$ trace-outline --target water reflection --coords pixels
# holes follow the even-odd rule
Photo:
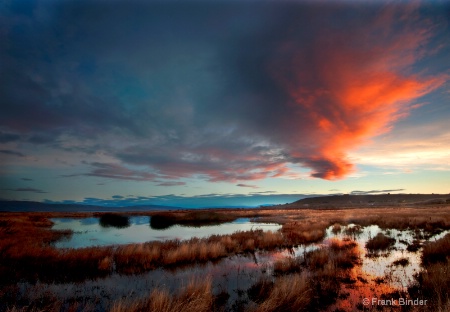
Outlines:
[[[175,239],[182,240],[189,239],[194,237],[203,238],[213,235],[222,235],[231,234],[237,231],[245,231],[258,229],[276,231],[282,227],[280,225],[272,223],[261,223],[251,222],[249,218],[241,218],[231,222],[214,225],[192,227],[175,224],[167,228],[158,229],[151,226],[151,217],[147,216],[132,216],[119,219],[114,215],[115,219],[89,218],[76,219],[70,218],[56,218],[51,220],[54,222],[52,229],[57,230],[73,230],[73,235],[69,238],[60,240],[53,245],[58,248],[78,248],[94,246],[101,246],[134,243],[141,243],[149,241],[159,241]]]
[[[24,296],[28,293],[42,294],[48,291],[55,294],[63,300],[68,300],[75,294],[87,302],[95,300],[95,304],[100,306],[100,310],[107,309],[110,302],[121,298],[138,298],[148,295],[150,291],[156,287],[166,288],[172,291],[177,291],[180,285],[187,285],[192,278],[212,277],[214,293],[226,290],[230,296],[227,303],[229,309],[238,301],[250,300],[247,296],[247,290],[262,278],[267,278],[272,281],[275,277],[274,264],[279,260],[297,257],[303,260],[307,253],[317,249],[331,247],[336,240],[343,241],[355,241],[361,258],[360,264],[348,269],[345,279],[339,276],[341,284],[337,301],[329,306],[329,311],[341,310],[350,311],[358,310],[363,298],[380,298],[384,295],[406,291],[408,286],[412,284],[414,280],[413,275],[421,270],[420,263],[421,250],[414,252],[407,251],[407,246],[415,240],[414,231],[384,230],[376,226],[369,226],[355,230],[352,225],[346,227],[342,226],[342,231],[333,231],[333,227],[326,229],[326,238],[318,244],[303,245],[290,249],[282,249],[275,251],[256,251],[252,254],[238,255],[211,262],[172,269],[157,269],[144,274],[127,276],[118,274],[113,274],[103,279],[92,280],[77,284],[39,284],[33,285],[25,283],[21,285]],[[375,237],[379,232],[396,239],[395,243],[391,250],[370,257],[365,245],[371,238]],[[150,230],[148,217],[130,217],[130,228],[120,230],[127,230],[139,224]],[[239,224],[253,227],[258,226],[247,219],[241,219],[227,225],[235,230]],[[200,228],[181,227],[177,225],[163,231],[156,231],[168,234],[174,228],[189,230],[189,235],[193,235]],[[214,232],[203,232],[204,236],[210,233],[216,234],[219,230],[218,226],[204,227]],[[450,231],[444,232],[428,239],[434,240],[443,236]],[[394,264],[401,259],[408,259],[404,266]],[[69,222],[60,222],[55,225],[66,226]],[[303,266],[301,270],[309,270]]]

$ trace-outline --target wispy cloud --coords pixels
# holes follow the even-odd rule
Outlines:
[[[179,186],[186,185],[186,183],[184,182],[178,182],[174,181],[172,182],[165,182],[157,184],[157,186]]]
[[[239,183],[241,184],[237,184],[236,186],[250,188],[258,188],[258,186],[254,185],[245,184]]]
[[[150,173],[144,171],[132,170],[118,164],[108,163],[101,163],[95,162],[89,164],[94,168],[91,172],[84,175],[98,177],[104,178],[125,180],[140,181],[150,181],[158,177],[154,174]]]
[[[3,190],[7,190],[15,192],[26,192],[37,193],[41,194],[48,193],[42,190],[28,187],[25,188],[21,188],[9,189],[5,189]]]
[[[352,152],[350,156],[354,161],[364,165],[368,165],[380,168],[383,168],[389,171],[393,168],[395,173],[408,172],[419,169],[438,170],[450,171],[450,164],[447,159],[450,159],[450,151],[448,147],[450,144],[450,131],[449,133],[446,119],[441,122],[436,122],[432,124],[416,125],[397,130],[391,135],[386,135],[379,138],[374,147],[368,146]]]
[[[352,195],[363,195],[378,194],[383,193],[400,192],[406,190],[404,189],[390,189],[386,190],[377,190],[363,191],[355,190],[349,193]]]

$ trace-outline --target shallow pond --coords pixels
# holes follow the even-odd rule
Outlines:
[[[360,253],[361,264],[350,269],[350,283],[342,283],[339,293],[343,297],[328,307],[328,311],[342,310],[349,311],[356,310],[364,298],[379,298],[384,294],[388,294],[394,291],[405,291],[414,281],[413,275],[422,269],[420,265],[421,248],[416,252],[411,252],[406,249],[408,243],[412,242],[414,235],[413,231],[383,230],[376,226],[363,227],[357,234],[348,234],[349,226],[342,227],[340,233],[333,233],[332,226],[326,230],[326,237],[322,242],[315,244],[303,245],[290,249],[282,249],[275,251],[257,251],[248,254],[236,255],[216,261],[168,270],[160,268],[143,274],[133,275],[113,274],[102,279],[88,280],[83,283],[49,284],[38,284],[21,283],[19,286],[24,297],[32,296],[39,298],[46,293],[52,293],[63,301],[70,300],[75,297],[83,302],[93,304],[101,311],[107,310],[109,305],[116,300],[123,299],[133,299],[145,297],[156,287],[161,287],[176,293],[180,286],[187,285],[191,279],[203,279],[207,276],[211,277],[214,293],[226,291],[230,296],[227,302],[226,310],[233,310],[240,303],[246,305],[249,301],[247,290],[263,277],[274,278],[273,268],[276,261],[284,258],[293,257],[301,258],[309,251],[329,245],[334,240],[351,240],[357,243],[357,247]],[[365,247],[367,241],[379,233],[383,233],[395,239],[395,243],[389,251],[384,251],[374,255],[369,253]],[[223,224],[224,230],[229,227],[236,230],[239,226],[259,226],[247,219],[241,219],[229,224]],[[442,237],[450,231],[445,231],[440,234],[420,241],[433,241]],[[408,259],[407,265],[402,266],[394,265],[395,260]],[[139,219],[148,227],[148,219]],[[202,228],[183,228],[189,230],[198,231]],[[81,222],[88,220],[71,220]],[[213,234],[218,234],[212,228]],[[209,235],[203,232],[203,237]],[[245,227],[238,228],[244,231]]]
[[[100,218],[95,217],[78,219],[72,218],[57,218],[51,219],[54,223],[52,230],[72,230],[73,234],[69,237],[56,242],[54,246],[58,248],[76,248],[134,243],[141,243],[149,241],[160,241],[176,239],[183,240],[189,239],[194,237],[203,238],[213,235],[224,235],[231,234],[238,231],[246,231],[258,229],[276,231],[282,226],[274,223],[259,223],[250,221],[248,218],[239,218],[232,222],[224,223],[217,225],[213,225],[194,227],[175,225],[165,229],[155,229],[150,226],[150,216],[133,216],[129,217],[127,226],[123,227],[106,226],[100,222]]]

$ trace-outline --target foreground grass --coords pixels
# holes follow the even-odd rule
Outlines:
[[[340,292],[342,281],[350,279],[350,270],[356,265],[360,263],[360,254],[357,249],[357,244],[353,241],[342,241],[337,239],[332,241],[330,245],[307,253],[304,257],[287,258],[274,263],[274,272],[277,277],[272,281],[263,278],[248,290],[249,296],[256,305],[253,309],[255,311],[319,311],[323,310],[336,301]]]
[[[191,222],[197,217],[204,223],[208,216],[213,216],[214,222],[221,222],[231,218],[244,217],[279,223],[284,226],[277,232],[249,231],[228,235],[182,241],[153,242],[112,247],[98,247],[60,250],[52,247],[51,243],[72,233],[65,231],[50,231],[52,224],[49,218],[64,216],[60,214],[26,213],[4,213],[0,215],[0,294],[4,299],[8,288],[20,280],[50,282],[70,282],[105,276],[114,273],[137,274],[160,267],[171,267],[210,261],[241,253],[295,246],[319,241],[324,238],[326,228],[333,225],[333,231],[340,232],[341,226],[352,223],[357,225],[346,229],[348,236],[357,235],[361,226],[376,224],[385,229],[391,228],[415,230],[422,230],[428,236],[450,228],[450,206],[421,208],[402,208],[330,210],[276,210],[272,209],[252,210],[239,210],[197,213],[181,212],[165,213],[167,219],[174,215],[177,225],[184,216]],[[321,307],[336,299],[339,286],[345,278],[345,272],[358,263],[358,254],[351,242],[333,241],[327,249],[320,249],[308,254],[304,260],[286,259],[275,264],[276,279],[262,287],[263,295],[253,308],[260,311],[276,310],[273,302],[279,302],[281,307],[294,306],[300,310]],[[444,309],[448,303],[448,297],[437,288],[449,290],[448,265],[450,237],[446,236],[441,240],[423,246],[423,265],[427,270],[419,274],[417,288],[439,302],[438,309]],[[170,294],[163,289],[135,303],[137,309],[147,310],[159,301],[158,307],[171,311],[172,306],[163,304],[169,300],[175,302],[187,297],[182,294]],[[299,292],[289,295],[289,282],[298,285]],[[306,285],[302,266],[313,273]],[[106,219],[107,224],[123,224],[123,219]],[[117,302],[114,309],[127,308],[131,303]],[[215,309],[216,295],[211,295],[213,303],[209,308]],[[374,240],[374,249],[385,249]],[[71,214],[70,217],[84,217],[88,214]],[[57,307],[57,303],[49,303],[49,307]]]
[[[394,245],[396,240],[382,233],[378,233],[375,237],[371,238],[366,244],[366,248],[371,252],[386,250],[390,248]]]
[[[449,293],[450,285],[450,234],[449,234],[434,242],[429,243],[423,247],[422,261],[423,270],[415,276],[416,278],[416,283],[409,288],[409,290],[412,296],[421,296],[429,299],[430,304],[427,308],[431,311],[450,311],[450,297]]]
[[[121,300],[114,303],[110,311],[113,312],[140,312],[149,311],[172,312],[189,311],[208,312],[213,310],[214,306],[214,298],[211,287],[211,279],[208,278],[203,280],[191,280],[188,285],[180,290],[178,294],[171,295],[166,289],[154,289],[147,298],[143,298],[136,300]]]

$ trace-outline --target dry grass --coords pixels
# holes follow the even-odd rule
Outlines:
[[[417,283],[411,287],[409,291],[412,297],[416,296],[417,297],[428,299],[427,308],[431,311],[448,311],[450,299],[448,290],[450,289],[450,262],[444,263],[435,263],[426,265],[424,270],[419,273],[416,277]]]
[[[282,311],[306,311],[311,301],[311,290],[309,284],[307,275],[304,273],[299,274],[294,274],[278,278],[269,293],[267,298],[260,303],[256,310],[257,312]]]
[[[350,278],[351,267],[359,262],[360,256],[358,252],[356,243],[353,241],[343,241],[335,239],[331,241],[329,245],[307,253],[304,257],[293,258],[289,258],[277,261],[274,265],[274,273],[281,276],[276,277],[274,281],[265,277],[260,280],[248,290],[249,297],[256,305],[253,310],[258,311],[319,311],[326,310],[338,297],[342,280]],[[303,259],[308,270],[299,272],[303,265]]]
[[[334,256],[334,265],[339,268],[345,269],[349,269],[354,267],[355,265],[360,263],[359,258],[360,257],[359,252],[358,252],[354,249],[350,250],[337,252]]]
[[[323,269],[326,264],[328,263],[329,259],[330,253],[327,249],[323,248],[316,250],[307,253],[306,258],[306,262],[308,266],[309,269],[315,271],[313,270]]]
[[[199,239],[195,238],[185,241],[175,241],[155,242],[140,244],[130,244],[117,247],[113,255],[116,266],[118,272],[125,273],[137,273],[163,266],[172,266],[193,263],[205,262],[218,259],[235,254],[254,251],[256,249],[273,249],[286,245],[285,241],[280,232],[265,232],[261,230],[241,232],[223,236],[215,235],[205,239]]]
[[[202,280],[191,280],[187,286],[182,288],[177,294],[173,295],[166,290],[162,289],[154,289],[147,298],[143,298],[139,300],[122,300],[114,303],[110,311],[113,312],[133,312],[156,311],[161,312],[200,311],[211,311],[213,307],[214,297],[212,293],[211,282],[210,277]]]
[[[356,242],[352,241],[342,241],[337,239],[333,239],[330,244],[329,248],[321,248],[310,252],[306,254],[306,262],[310,270],[314,271],[317,270],[322,270],[327,268],[335,271],[339,269],[346,269],[351,268],[359,262],[360,254],[357,248]]]
[[[94,215],[87,213],[72,214],[50,213],[1,213],[0,218],[0,253],[4,260],[0,265],[3,284],[22,278],[34,280],[38,278],[50,280],[77,280],[110,274],[115,266],[120,273],[137,273],[156,268],[161,266],[193,263],[212,260],[240,253],[263,249],[267,250],[320,241],[324,238],[326,227],[333,225],[336,232],[341,225],[352,223],[360,225],[378,224],[382,228],[387,227],[405,229],[415,229],[422,228],[429,232],[436,232],[450,227],[450,207],[441,206],[437,208],[394,208],[323,210],[302,209],[292,210],[263,209],[241,210],[228,209],[213,211],[208,210],[171,212],[165,215],[171,217],[175,214],[177,222],[187,217],[186,222],[202,222],[210,218],[215,222],[227,221],[240,217],[256,218],[266,221],[275,221],[283,223],[283,228],[277,232],[250,231],[223,236],[214,236],[200,241],[176,242],[156,242],[121,246],[116,249],[107,247],[72,250],[57,250],[49,245],[63,236],[72,234],[67,231],[50,231],[51,224],[48,217],[85,217]],[[149,216],[157,213],[149,212]]]
[[[443,262],[447,261],[448,257],[450,257],[450,234],[448,234],[437,241],[426,244],[423,248],[422,255],[422,260],[423,264],[427,265],[427,264],[439,262]]]
[[[303,260],[299,257],[287,257],[289,258],[285,258],[275,261],[273,266],[273,270],[276,275],[283,275],[292,273],[296,272],[300,272],[301,268],[301,262]]]
[[[358,236],[358,235],[362,234],[363,230],[361,226],[359,225],[348,226],[344,231],[344,234],[354,237]]]
[[[367,241],[366,246],[367,249],[372,252],[384,250],[388,249],[394,245],[396,240],[382,233],[378,233],[376,236]]]
[[[228,255],[223,245],[220,244],[220,242],[205,242],[197,239],[193,239],[193,240],[183,243],[177,248],[169,251],[163,256],[163,261],[165,265],[171,265],[179,263],[206,262],[204,261],[213,260]]]
[[[274,286],[274,281],[270,278],[266,276],[263,276],[262,278],[248,289],[247,292],[249,299],[258,304],[259,304],[268,298]]]
[[[342,226],[352,223],[362,226],[376,224],[383,228],[409,229],[413,230],[422,229],[430,236],[450,227],[450,208],[441,206],[437,208],[390,208],[334,210],[290,210],[282,211],[269,209],[233,211],[225,210],[216,213],[216,221],[239,217],[259,217],[267,221],[277,221],[283,224],[282,230],[277,232],[249,231],[223,236],[212,236],[206,239],[194,239],[182,242],[172,241],[125,245],[116,247],[86,248],[74,250],[57,250],[49,245],[70,232],[50,232],[51,223],[46,214],[0,214],[0,221],[0,273],[4,284],[11,284],[22,278],[36,280],[74,281],[106,275],[114,271],[121,273],[139,273],[159,267],[202,262],[261,249],[267,250],[320,241],[325,235],[325,228],[333,225],[334,232],[342,231]],[[348,277],[348,270],[359,262],[359,252],[352,241],[332,240],[328,246],[306,254],[305,263],[310,270],[309,277],[299,271],[301,266],[298,259],[292,258],[274,263],[274,272],[279,275],[274,282],[268,280],[256,288],[261,298],[256,309],[260,311],[304,310],[325,308],[337,298],[341,282]],[[155,289],[147,297],[137,301],[118,300],[112,307],[112,311],[188,311],[209,311],[214,308],[214,296],[211,292],[211,285],[206,285],[201,281],[194,281],[174,295],[163,289]],[[449,239],[448,235],[441,240],[428,244],[424,248],[423,262],[426,269],[418,275],[417,287],[420,291],[420,297],[431,298],[437,303],[432,305],[435,311],[448,309],[449,269],[445,255],[449,255]],[[38,306],[28,306],[27,310],[51,310],[59,304],[49,299],[48,303]],[[201,220],[209,213],[191,214],[181,211],[178,215]],[[374,249],[379,248],[379,244],[374,242]],[[11,309],[21,310],[13,304]],[[358,231],[354,230],[350,235],[356,235]]]
[[[411,286],[409,289],[411,296],[421,296],[427,299],[429,303],[427,307],[429,311],[450,311],[450,298],[448,290],[450,289],[450,263],[449,259],[450,255],[450,234],[449,234],[436,241],[428,243],[423,247],[422,262],[423,270],[415,276],[416,280],[416,284]]]
[[[330,222],[290,222],[283,225],[282,229],[282,233],[291,244],[295,245],[302,244],[306,244],[320,241],[324,238],[326,234],[325,230],[330,224]]]
[[[310,252],[305,255],[305,260],[310,272],[310,287],[312,291],[310,308],[316,310],[323,310],[335,301],[338,297],[342,281],[350,279],[351,268],[360,262],[360,254],[355,242],[350,240],[344,241],[335,239],[331,241],[330,245]]]
[[[336,223],[335,223],[332,228],[332,233],[336,235],[341,232],[342,228],[340,224]]]

